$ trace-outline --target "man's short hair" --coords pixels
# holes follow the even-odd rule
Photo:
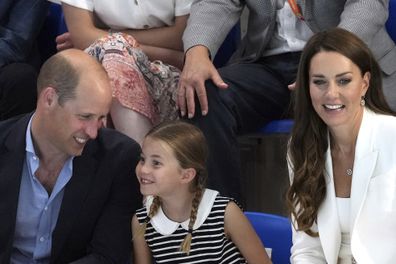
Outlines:
[[[75,91],[78,84],[80,76],[75,67],[62,55],[57,54],[53,56],[46,61],[41,68],[38,78],[37,85],[37,92],[38,96],[46,87],[51,87],[55,89],[58,96],[58,101],[59,105],[62,105],[68,100],[75,98]]]

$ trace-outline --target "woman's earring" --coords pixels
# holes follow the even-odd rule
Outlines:
[[[365,97],[363,96],[362,95],[360,103],[362,107],[365,106]]]

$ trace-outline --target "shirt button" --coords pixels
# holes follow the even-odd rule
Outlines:
[[[39,159],[35,156],[33,156],[33,160],[37,161],[35,160]]]
[[[39,241],[42,242],[46,241],[45,240],[45,238],[44,237],[40,237]]]
[[[46,207],[45,205],[44,210],[47,211],[48,209],[47,205]]]

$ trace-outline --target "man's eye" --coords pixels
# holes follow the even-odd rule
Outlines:
[[[91,119],[92,115],[79,115],[79,118],[83,120],[87,120]]]

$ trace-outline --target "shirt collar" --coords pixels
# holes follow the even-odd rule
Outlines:
[[[29,163],[31,163],[31,159],[34,158],[38,159],[34,148],[31,130],[31,126],[32,120],[35,114],[34,112],[30,119],[26,130],[26,134],[25,138],[26,146],[25,151],[26,149],[26,157]],[[73,169],[73,163],[74,156],[71,156],[68,160],[67,158],[66,165],[67,173],[71,173]],[[33,166],[28,166],[31,171],[31,175],[33,175],[36,168],[32,170]],[[38,166],[34,166],[35,167],[39,166],[37,165]]]
[[[189,219],[181,223],[173,221],[166,216],[163,211],[161,207],[160,207],[154,217],[151,218],[150,222],[153,227],[156,231],[162,235],[169,235],[173,233],[177,230],[180,225],[184,230],[188,230]],[[197,217],[194,225],[193,230],[197,229],[203,224],[210,213],[216,197],[217,197],[218,193],[217,191],[209,189],[205,189],[205,190],[198,208]],[[146,202],[146,209],[148,213],[154,198],[153,196],[148,196]]]

